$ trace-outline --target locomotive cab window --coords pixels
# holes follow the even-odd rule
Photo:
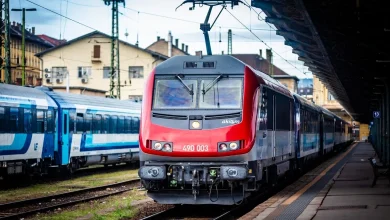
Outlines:
[[[209,77],[195,78],[187,78],[182,75],[176,75],[178,76],[167,78],[156,78],[153,97],[153,109],[193,109],[197,108],[204,109],[240,109],[242,106],[243,82],[243,78],[227,77],[224,75]]]
[[[196,102],[197,80],[192,80],[184,79],[180,78],[164,79],[157,79],[155,83],[154,96],[154,105],[153,103],[155,109],[161,109],[184,108],[195,108]]]
[[[211,109],[209,108],[237,109],[241,108],[242,98],[242,79],[232,78],[224,78],[220,79],[220,81],[218,77],[214,79],[201,80],[201,87],[199,104],[199,108],[204,108]]]

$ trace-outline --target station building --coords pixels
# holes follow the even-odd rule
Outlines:
[[[47,41],[41,38],[35,34],[35,26],[30,29],[25,29],[25,69],[26,73],[25,78],[25,85],[41,85],[42,78],[41,69],[41,62],[39,58],[35,56],[35,54],[53,47],[53,45]],[[20,23],[12,22],[10,26],[10,62],[11,84],[22,85],[22,26]],[[5,82],[5,70],[1,68],[0,73],[0,82]],[[5,53],[4,44],[1,47],[3,58]],[[5,65],[5,60],[3,60],[3,64]]]
[[[111,60],[111,36],[97,31],[94,31],[57,46],[36,54],[43,62],[44,76],[43,81],[43,85],[53,88],[56,91],[66,91],[67,80],[66,75],[69,74],[69,92],[73,93],[91,95],[101,96],[105,97],[109,96]],[[168,58],[166,55],[119,40],[119,44],[120,56],[119,55],[120,69],[121,99],[125,100],[142,101],[142,97],[145,79],[154,67]],[[117,85],[117,80],[114,84]]]

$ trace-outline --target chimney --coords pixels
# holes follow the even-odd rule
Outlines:
[[[32,27],[32,34],[35,35],[35,27]]]
[[[188,53],[188,45],[186,45],[185,48],[185,52]]]
[[[224,51],[221,51],[221,54],[224,55]]]
[[[178,49],[179,47],[179,39],[175,39],[175,45]]]
[[[16,26],[16,22],[14,20],[12,23],[12,26]]]
[[[196,50],[195,55],[200,57],[201,59],[202,57],[202,51],[197,51]]]
[[[18,29],[21,29],[21,25],[22,24],[18,23],[17,24]]]
[[[183,42],[181,45],[181,50],[184,51],[185,50],[185,46]]]
[[[270,49],[266,49],[266,59],[270,62],[272,62],[272,50]]]
[[[157,36],[157,41],[161,40],[160,39],[160,36]]]
[[[172,55],[172,38],[171,31],[169,31],[168,36],[168,57],[171,57]]]
[[[263,50],[259,49],[259,54],[261,60],[262,58],[262,51]]]

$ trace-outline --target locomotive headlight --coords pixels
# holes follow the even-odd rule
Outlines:
[[[234,150],[238,149],[238,144],[234,142],[233,142],[229,144],[229,148],[232,150]]]
[[[227,144],[223,143],[222,143],[220,144],[219,145],[219,149],[220,151],[224,151],[228,150],[228,148]]]
[[[191,128],[198,129],[200,127],[200,123],[197,121],[193,121],[191,125],[193,127]]]
[[[156,150],[161,150],[162,148],[162,144],[158,142],[154,144],[153,149]]]
[[[162,150],[164,151],[171,152],[172,151],[172,147],[171,144],[167,143],[166,142],[163,146]]]

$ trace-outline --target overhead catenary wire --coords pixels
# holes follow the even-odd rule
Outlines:
[[[174,20],[190,23],[197,24],[201,24],[201,22],[200,22],[189,20],[178,18],[168,16],[159,14],[142,11],[135,9],[127,7],[125,7],[125,9],[138,13],[153,16],[169,19]],[[218,25],[220,27],[226,29],[238,29],[245,30],[245,28],[237,27],[222,26]],[[269,31],[269,29],[263,28],[254,28],[251,30],[258,31]]]
[[[29,0],[24,0],[31,3],[35,5],[51,12],[65,18],[74,22],[90,29],[101,32],[103,31],[100,31],[92,27],[82,23],[78,21],[63,15],[60,13],[54,11],[48,8],[34,2]]]
[[[243,23],[226,8],[224,9],[235,19],[244,27],[251,33],[261,42],[268,48],[271,49],[273,48],[271,47],[264,41],[259,37]],[[275,54],[281,58],[286,62],[292,66],[300,72],[301,70],[299,69],[294,65],[286,59],[281,56],[280,54],[275,51],[273,51]]]

